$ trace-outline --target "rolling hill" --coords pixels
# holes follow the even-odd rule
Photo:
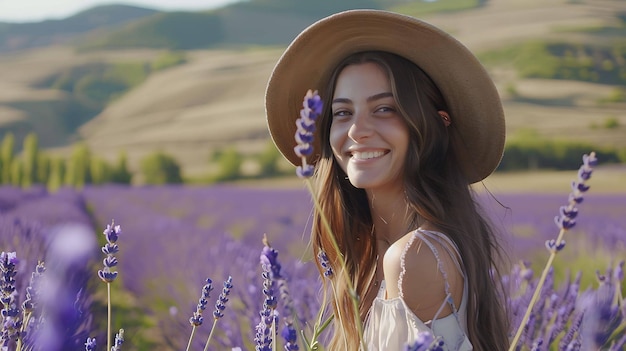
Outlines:
[[[258,0],[229,6],[215,11],[194,13],[154,13],[109,30],[90,33],[92,47],[56,45],[0,55],[0,132],[35,130],[50,152],[66,153],[69,144],[77,139],[83,139],[96,153],[112,159],[122,150],[126,150],[132,164],[154,150],[163,150],[174,155],[182,164],[186,174],[198,174],[205,170],[209,155],[216,147],[233,146],[245,153],[254,153],[268,142],[263,105],[265,83],[284,46],[301,29],[334,8],[316,8],[280,7],[286,0]],[[565,41],[586,47],[604,42],[611,46],[625,36],[620,14],[626,13],[626,2],[616,0],[571,1],[557,0],[492,0],[483,3],[477,1],[454,12],[427,12],[422,1],[369,2],[370,7],[381,7],[382,3],[421,17],[453,34],[481,57],[490,57],[488,67],[504,99],[509,134],[527,128],[537,129],[542,136],[584,140],[599,144],[626,147],[626,104],[618,99],[604,103],[622,84],[588,81],[521,76],[510,58],[497,51],[525,46],[528,41]],[[159,56],[172,49],[184,52],[186,62],[166,69],[150,71],[142,81],[108,103],[79,129],[63,128],[63,115],[71,113],[78,97],[73,93],[44,84],[64,72],[96,63],[112,65],[131,63],[149,65]],[[142,48],[136,46],[137,37],[148,44],[149,28],[166,30],[159,43]],[[617,120],[617,128],[602,128],[603,123],[610,118]],[[189,28],[181,30],[175,24],[188,21]],[[178,39],[186,33],[195,33],[185,42]],[[468,5],[466,0],[450,0],[458,5]],[[340,6],[357,6],[355,1]],[[212,32],[211,23],[221,28]],[[121,45],[125,37],[129,43]]]

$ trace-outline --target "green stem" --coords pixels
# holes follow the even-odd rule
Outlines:
[[[277,344],[276,339],[276,319],[274,314],[274,310],[272,310],[272,315],[271,313],[272,319],[271,331],[272,345],[272,351],[276,351]]]
[[[194,325],[193,325],[191,333],[187,346],[186,351],[189,351],[191,346],[194,335],[196,330],[196,326]]]
[[[111,326],[112,320],[111,322],[112,317],[111,306],[111,283],[107,281],[107,302],[108,300],[107,307],[108,318],[107,325],[107,350],[111,350]]]
[[[533,308],[538,299],[548,274],[551,266],[556,256],[557,252],[555,249],[553,249],[544,268],[541,276],[536,287],[533,295],[529,304],[527,308],[524,316],[517,330],[516,334],[509,347],[509,351],[515,350],[516,346],[519,341],[525,325],[530,317]],[[556,240],[557,244],[561,242],[566,230],[562,228]]]
[[[218,319],[216,318],[214,318],[214,322],[213,324],[209,335],[204,348],[204,351],[207,351],[208,349],[209,343],[213,335],[215,328],[216,330],[216,326]]]
[[[367,347],[365,344],[363,337],[363,327],[360,316],[358,306],[358,301],[355,289],[349,276],[346,264],[342,256],[334,235],[330,235],[331,241],[334,249],[338,254],[339,259],[342,269],[342,274],[348,286],[349,291],[354,310],[356,323],[362,350],[367,351]],[[308,189],[312,196],[315,207],[321,218],[324,226],[327,231],[332,234],[332,229],[328,220],[324,214],[313,188],[311,180],[307,178],[305,181]]]

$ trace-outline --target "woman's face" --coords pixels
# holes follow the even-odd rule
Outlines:
[[[383,190],[396,191],[403,187],[402,174],[409,141],[409,132],[403,118],[399,112],[391,88],[389,79],[381,67],[373,63],[348,65],[338,76],[332,103],[332,122],[330,132],[330,144],[336,160],[355,187],[370,190]]]

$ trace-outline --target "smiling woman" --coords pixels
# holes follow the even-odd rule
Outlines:
[[[334,331],[329,350],[397,350],[415,341],[422,332],[431,332],[451,350],[501,350],[507,348],[508,325],[503,306],[502,291],[494,277],[500,268],[500,250],[497,236],[478,206],[470,186],[491,174],[501,160],[504,141],[504,117],[501,102],[493,83],[482,66],[464,46],[441,30],[414,18],[383,11],[353,10],[327,17],[305,29],[290,45],[277,63],[267,87],[266,108],[270,133],[284,156],[296,165],[300,158],[293,152],[295,121],[302,96],[307,89],[315,89],[326,103],[317,121],[314,150],[305,163],[315,165],[316,201],[311,240],[315,255],[325,254],[335,274],[331,277],[335,300],[330,303],[335,312]],[[353,296],[358,296],[358,303],[352,303]]]

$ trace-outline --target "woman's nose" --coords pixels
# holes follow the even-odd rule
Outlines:
[[[369,116],[365,113],[355,113],[353,117],[352,122],[348,131],[348,136],[355,141],[371,136],[373,132],[373,128]]]

